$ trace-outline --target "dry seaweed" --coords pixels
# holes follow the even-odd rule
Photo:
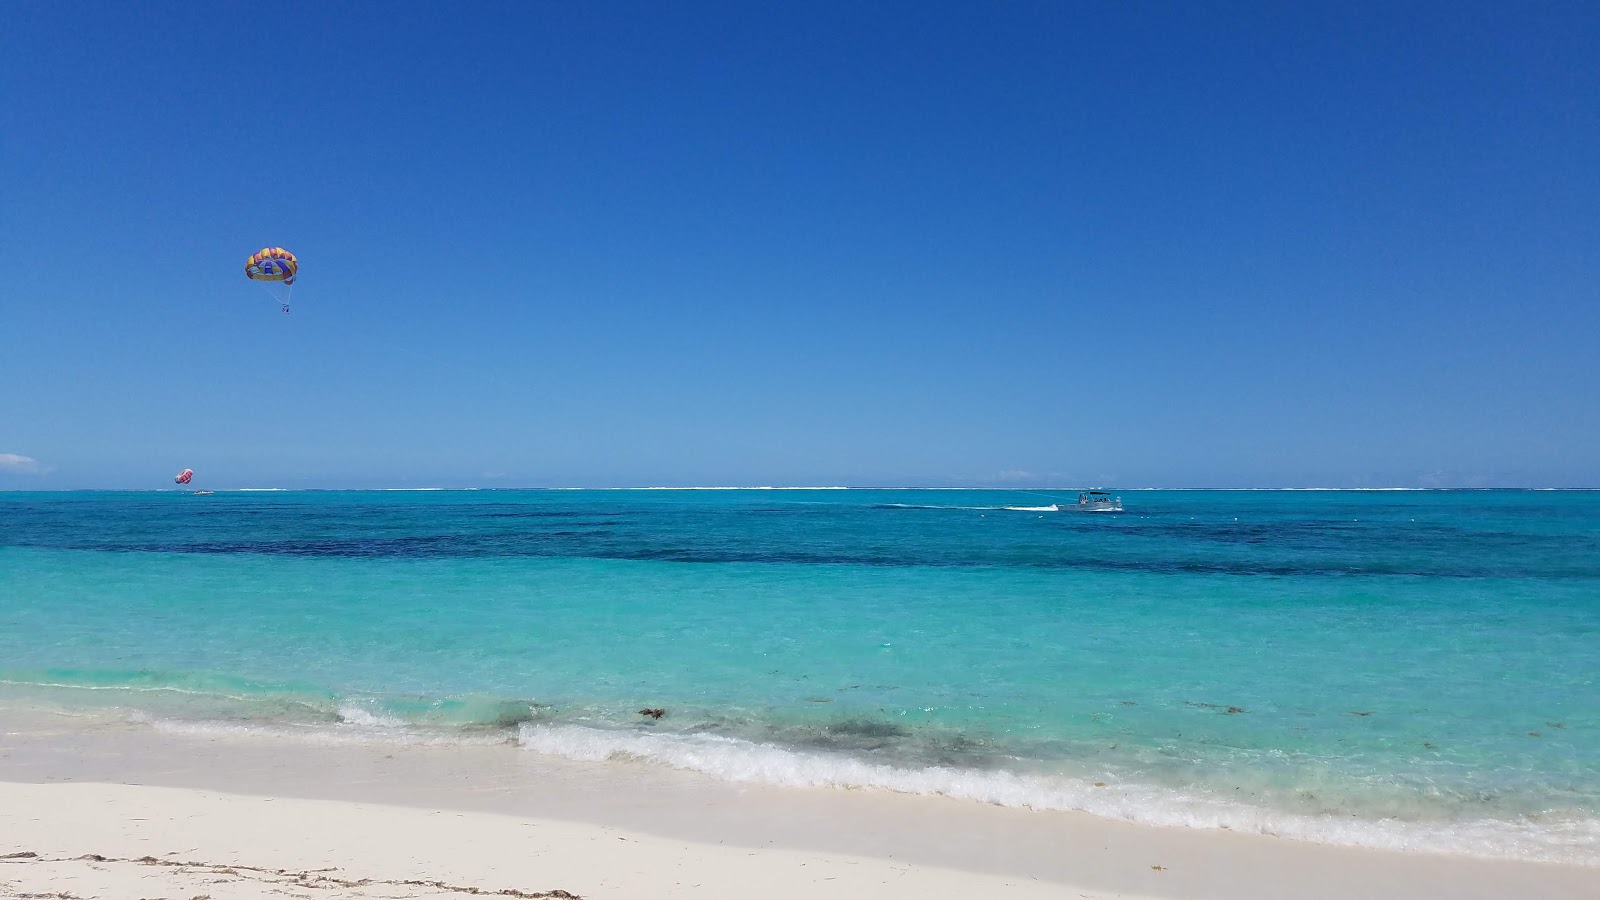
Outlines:
[[[295,870],[234,864],[222,865],[206,862],[163,860],[149,855],[137,858],[116,858],[95,854],[66,858],[45,858],[31,851],[22,851],[1,858],[19,861],[28,860],[43,863],[70,861],[87,861],[117,863],[129,863],[204,871],[217,874],[284,879],[288,884],[306,888],[323,888],[334,887],[355,888],[377,885],[428,887],[440,891],[473,895],[514,897],[526,900],[584,900],[581,896],[562,889],[543,891],[526,891],[516,888],[490,889],[469,885],[455,885],[438,880],[360,878],[356,879],[340,878],[325,873],[333,870]],[[67,897],[63,894],[43,896]]]

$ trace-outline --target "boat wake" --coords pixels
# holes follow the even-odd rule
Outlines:
[[[1061,507],[1057,505],[1041,506],[969,506],[889,503],[878,504],[873,508],[882,509],[905,509],[928,510],[966,511],[1006,511],[1029,512],[1058,512]]]

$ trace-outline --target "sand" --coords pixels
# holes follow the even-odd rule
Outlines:
[[[1080,814],[1009,809],[956,800],[874,792],[737,785],[646,764],[583,763],[544,757],[508,746],[448,747],[247,735],[169,733],[138,726],[0,709],[0,858],[0,896],[102,898],[461,897],[469,894],[601,898],[1173,897],[1177,898],[1600,897],[1600,868],[1338,847],[1220,831],[1140,826]]]
[[[478,892],[525,896],[604,898],[696,897],[966,897],[999,890],[1018,897],[1060,896],[1057,885],[851,855],[687,842],[603,826],[476,812],[451,812],[360,803],[244,796],[191,789],[97,784],[0,785],[0,832],[9,844],[26,843],[37,857],[13,857],[0,870],[0,891],[86,897],[258,898],[289,896],[338,897],[446,897]]]

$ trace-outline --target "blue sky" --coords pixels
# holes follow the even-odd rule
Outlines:
[[[0,58],[0,488],[161,487],[187,465],[205,486],[856,484],[1193,486],[1600,485],[1600,26],[1594,4],[865,4],[435,4],[145,4],[110,7],[30,3],[8,6]],[[291,248],[304,264],[290,317],[241,273],[245,257],[268,244]]]

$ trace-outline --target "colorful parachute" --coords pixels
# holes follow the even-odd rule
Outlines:
[[[263,249],[249,257],[244,271],[248,278],[262,285],[280,304],[284,313],[289,313],[289,300],[298,271],[298,261],[294,254],[281,247],[271,247]]]
[[[298,270],[298,261],[292,253],[280,247],[263,249],[250,257],[245,270],[247,277],[260,281],[279,281],[292,285]]]
[[[194,474],[192,469],[186,468],[175,477],[175,483],[180,484],[187,484],[191,482]]]

